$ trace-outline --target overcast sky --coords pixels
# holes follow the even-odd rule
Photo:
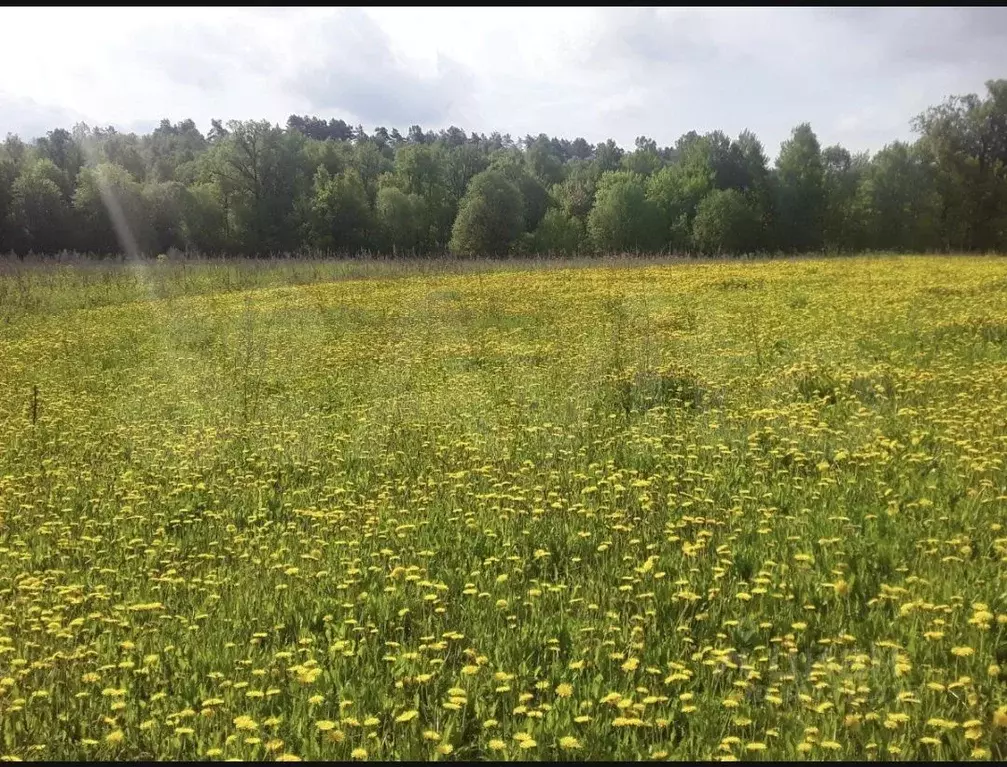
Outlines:
[[[610,137],[626,147],[643,134],[666,146],[689,130],[755,131],[773,158],[794,125],[809,120],[823,145],[839,142],[852,150],[876,150],[892,140],[911,138],[910,118],[950,94],[983,93],[985,80],[1007,76],[1007,9],[998,8],[492,9],[166,8],[162,9],[0,8],[0,27],[6,29],[0,73],[0,132],[30,137],[80,121],[138,131],[149,131],[163,117],[194,120],[205,131],[211,119],[268,119],[283,124],[291,113],[341,118],[366,127],[441,129],[453,124],[468,131],[583,137],[594,143]]]

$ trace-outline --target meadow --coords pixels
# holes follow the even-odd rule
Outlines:
[[[316,263],[18,267],[0,271],[0,751],[5,759],[487,759],[1002,760],[1007,758],[1007,264],[1003,257],[874,257],[796,261],[435,266]]]

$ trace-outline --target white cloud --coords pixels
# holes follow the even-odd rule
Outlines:
[[[0,72],[0,135],[10,130],[27,135],[83,119],[93,124],[148,125],[160,118],[192,118],[206,128],[211,118],[266,118],[282,124],[290,113],[310,113],[403,130],[415,122],[434,130],[454,124],[468,131],[549,134],[598,142],[610,137],[627,146],[641,133],[666,146],[686,131],[721,129],[734,136],[746,127],[757,133],[772,157],[795,124],[810,120],[823,145],[840,141],[852,150],[877,149],[890,140],[910,138],[909,120],[950,93],[982,92],[984,80],[1007,75],[1002,52],[1007,44],[1007,12],[998,8],[875,9],[763,8],[640,9],[380,8],[371,9],[277,8],[60,9],[0,8],[0,25],[14,32],[5,39],[5,66]]]

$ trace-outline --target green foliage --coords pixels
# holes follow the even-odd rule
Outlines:
[[[141,254],[173,248],[252,255],[326,249],[434,256],[444,254],[457,231],[478,228],[473,220],[509,220],[506,209],[490,214],[487,201],[472,203],[460,228],[459,217],[475,178],[492,168],[518,190],[521,201],[521,230],[490,243],[466,235],[453,241],[467,252],[565,252],[581,248],[662,252],[855,252],[878,248],[895,251],[1007,251],[1007,80],[990,80],[984,96],[953,96],[915,118],[916,142],[895,142],[874,155],[851,153],[839,145],[822,149],[810,124],[799,125],[781,146],[773,168],[758,137],[746,130],[733,140],[721,131],[685,133],[668,147],[641,135],[628,152],[610,139],[597,144],[546,136],[476,135],[453,126],[435,133],[412,124],[405,133],[379,126],[370,131],[339,119],[292,115],[284,128],[266,121],[213,121],[205,136],[192,120],[164,121],[146,136],[80,124],[71,131],[56,129],[28,144],[10,135],[0,148],[0,252],[122,250],[127,229]],[[109,179],[126,204],[127,225],[117,234],[93,175],[98,166],[121,168]]]
[[[573,255],[579,252],[583,245],[584,237],[584,226],[580,221],[562,209],[550,208],[542,219],[534,233],[529,248],[531,252],[547,255]]]
[[[151,251],[151,220],[143,186],[135,180],[124,167],[108,163],[102,163],[93,168],[86,168],[81,171],[73,202],[73,207],[88,251],[103,254],[124,252],[132,256]]]
[[[824,172],[820,147],[817,138],[809,125],[805,122],[794,129],[791,138],[783,143],[776,163],[777,171],[777,208],[779,215],[780,240],[791,250],[808,251],[819,249],[822,244],[825,204]]]
[[[499,172],[519,190],[523,205],[523,213],[524,231],[531,232],[537,227],[551,204],[549,193],[541,181],[530,172],[519,150],[502,150],[495,155],[490,164],[491,168]]]
[[[693,224],[693,240],[698,250],[705,254],[740,254],[752,251],[759,223],[758,215],[744,195],[735,189],[718,189],[707,195],[699,204]]]
[[[651,251],[661,247],[661,219],[659,210],[655,204],[647,198],[643,178],[638,174],[623,171],[604,173],[599,181],[596,201],[587,220],[587,231],[591,244],[598,252],[605,253]]]
[[[501,170],[489,169],[474,177],[460,205],[449,246],[450,254],[465,256],[494,256],[508,253],[524,230],[525,214],[522,193]]]
[[[376,221],[381,235],[380,244],[383,251],[395,254],[400,252],[416,254],[420,249],[423,241],[426,215],[422,196],[415,194],[407,194],[394,187],[386,187],[379,190],[375,208]]]
[[[308,224],[308,238],[312,245],[325,251],[352,253],[366,246],[373,224],[373,216],[364,182],[357,169],[349,169],[333,177],[324,167],[319,167],[315,177]]]
[[[11,184],[8,214],[8,228],[11,249],[22,254],[33,252],[37,254],[52,253],[61,248],[70,225],[70,209],[65,199],[60,184],[63,172],[48,158],[35,160],[26,165]]]

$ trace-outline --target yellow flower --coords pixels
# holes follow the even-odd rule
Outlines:
[[[405,723],[410,721],[418,716],[419,712],[416,710],[408,710],[397,716],[395,720],[396,723]]]
[[[1007,706],[1002,706],[995,711],[992,717],[992,722],[993,726],[1001,728],[1007,728]]]
[[[297,762],[302,761],[300,757],[292,754],[282,754],[276,757],[276,761],[291,762]]]
[[[573,686],[567,683],[561,683],[555,688],[555,692],[557,696],[562,698],[566,698],[571,696],[573,692]]]
[[[252,718],[246,715],[235,717],[233,723],[236,729],[241,730],[253,731],[257,729],[258,725]]]
[[[970,647],[966,646],[957,646],[951,648],[951,653],[958,657],[968,657],[974,654],[974,649]]]
[[[500,751],[505,749],[506,745],[504,741],[500,739],[491,739],[488,744],[489,749],[492,751]]]
[[[363,747],[359,747],[352,750],[350,755],[352,759],[359,760],[366,760],[368,756],[368,752]]]
[[[569,736],[564,736],[559,739],[559,745],[561,749],[568,750],[579,749],[581,746],[580,742],[575,737]]]
[[[109,744],[116,745],[120,743],[124,740],[124,734],[122,730],[115,730],[107,735],[105,739]]]
[[[332,730],[336,727],[336,723],[330,720],[320,720],[315,723],[318,730],[323,732],[327,732]]]
[[[762,751],[766,749],[767,747],[765,743],[757,742],[750,742],[745,747],[747,751],[753,752]]]

